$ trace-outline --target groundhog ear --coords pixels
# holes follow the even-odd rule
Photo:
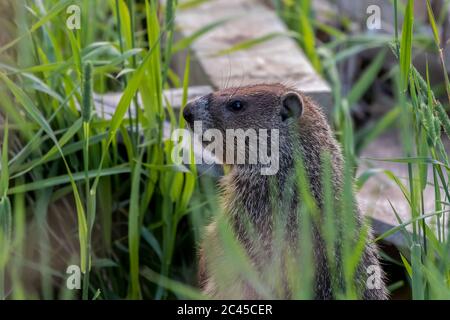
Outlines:
[[[289,92],[285,94],[284,94],[281,99],[281,109],[280,113],[283,121],[284,121],[289,118],[298,118],[302,115],[303,111],[303,100],[301,96],[296,92]]]

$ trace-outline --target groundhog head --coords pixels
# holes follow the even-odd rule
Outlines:
[[[287,156],[292,153],[291,142],[289,131],[295,128],[303,114],[304,106],[304,101],[300,93],[295,90],[279,84],[265,84],[225,89],[201,97],[187,104],[184,109],[183,114],[189,126],[196,134],[201,135],[200,139],[204,148],[211,152],[220,163],[231,165],[245,165],[245,168],[256,168],[263,174],[276,174],[278,170],[278,165],[280,153]]]
[[[282,129],[298,119],[303,114],[303,100],[301,95],[295,90],[280,84],[264,84],[224,89],[201,97],[187,104],[184,109],[183,114],[185,119],[192,129],[195,121],[201,121],[203,130],[212,129],[218,129],[224,134],[227,129]]]

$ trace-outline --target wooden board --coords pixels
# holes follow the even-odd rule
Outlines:
[[[114,112],[122,96],[122,92],[110,92],[105,94],[94,94],[94,100],[96,112],[101,116],[103,115],[104,118],[110,118]],[[181,109],[183,89],[170,89],[164,91],[163,103],[166,107],[167,101],[176,112]],[[188,88],[188,101],[200,96],[208,94],[213,91],[210,86],[194,86]],[[130,107],[133,115],[135,109],[133,101]],[[138,95],[138,104],[141,104],[142,102],[140,95]]]
[[[193,53],[190,84],[195,85],[209,84],[215,89],[233,86],[240,86],[249,84],[281,82],[292,85],[318,101],[325,109],[328,114],[332,106],[330,87],[313,68],[305,55],[294,40],[289,37],[286,27],[273,10],[264,5],[263,1],[257,0],[212,0],[193,8],[184,10],[179,10],[176,17],[177,39],[185,38],[190,36],[208,24],[225,19],[230,19],[224,24],[203,35],[192,44]],[[266,36],[272,34],[279,35],[247,49],[223,55],[217,56],[218,52],[228,49],[236,44]],[[179,75],[183,74],[186,51],[175,56],[174,68]]]

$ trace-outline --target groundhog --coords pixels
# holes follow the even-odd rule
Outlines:
[[[331,182],[337,201],[343,186],[343,158],[341,150],[321,109],[313,100],[297,90],[282,84],[260,84],[220,90],[196,99],[185,106],[183,115],[190,128],[194,128],[194,122],[201,121],[202,130],[213,129],[219,130],[225,138],[227,129],[277,129],[279,133],[279,171],[274,175],[262,175],[260,164],[228,164],[225,176],[220,180],[220,200],[225,217],[231,226],[229,230],[241,245],[252,267],[257,271],[256,276],[242,276],[247,270],[233,270],[233,258],[225,254],[224,241],[219,224],[220,216],[207,226],[199,252],[199,285],[205,294],[214,299],[248,299],[275,298],[289,299],[300,296],[293,293],[294,287],[289,281],[289,274],[302,274],[302,261],[290,259],[285,253],[298,253],[302,217],[298,218],[302,203],[298,200],[299,188],[290,182],[295,175],[296,155],[302,154],[302,165],[309,180],[309,189],[317,204],[318,211],[322,216],[323,194],[321,179],[323,153],[329,154],[332,169]],[[312,289],[314,299],[338,299],[333,289],[337,286],[341,289],[345,286],[339,248],[334,253],[335,275],[333,279],[329,266],[324,238],[321,234],[320,222],[315,221],[310,229],[314,270]],[[369,229],[361,259],[355,271],[354,286],[362,299],[387,299],[387,292],[384,282],[384,275],[380,267],[378,252]],[[284,245],[274,245],[274,218],[286,213],[284,226],[285,230]],[[379,271],[380,278],[376,287],[368,288],[367,280],[370,275],[367,270],[371,266]],[[354,204],[355,228],[362,228],[364,221],[357,204]],[[337,232],[337,243],[343,235]]]

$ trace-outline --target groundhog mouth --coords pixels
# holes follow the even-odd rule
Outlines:
[[[190,130],[184,129],[183,138],[187,132],[193,144],[194,151],[201,154],[201,159],[196,158],[196,164],[210,164],[210,158],[216,159],[215,164],[250,167],[258,169],[262,175],[274,175],[278,173],[280,156],[279,133],[279,129],[245,129],[232,129],[220,130],[216,128],[205,127],[203,121],[195,121],[186,123]],[[173,140],[178,141],[175,136]]]

